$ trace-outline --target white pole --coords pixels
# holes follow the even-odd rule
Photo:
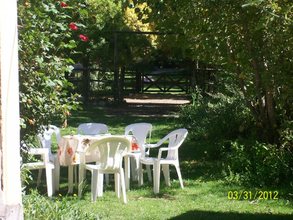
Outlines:
[[[2,174],[0,177],[0,218],[17,220],[23,218],[22,205],[20,171],[20,157],[19,110],[19,89],[18,66],[18,54],[17,9],[17,0],[0,0],[0,68],[1,94],[0,133],[0,174]]]

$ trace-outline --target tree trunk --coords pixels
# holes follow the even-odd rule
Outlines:
[[[276,139],[276,124],[273,97],[273,85],[270,84],[271,80],[268,74],[269,72],[264,60],[262,57],[263,42],[261,38],[257,43],[251,36],[245,22],[243,32],[245,43],[250,55],[251,59],[251,64],[253,71],[254,75],[254,79],[255,99],[257,103],[256,107],[257,109],[257,116],[256,114],[258,128],[261,138],[265,140],[273,143]],[[265,80],[261,78],[266,77]]]

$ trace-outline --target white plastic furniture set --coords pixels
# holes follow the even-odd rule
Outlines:
[[[41,156],[41,160],[36,162],[31,162],[22,164],[22,167],[31,170],[39,169],[38,175],[37,184],[38,185],[40,184],[42,171],[44,168],[46,172],[47,192],[50,198],[54,192],[59,189],[60,168],[57,155],[52,154],[51,149],[52,140],[52,136],[55,135],[57,143],[61,139],[60,130],[57,126],[50,125],[47,129],[43,128],[44,131],[38,135],[38,139],[42,147],[43,148],[30,148],[28,153],[32,155],[37,155]]]
[[[122,190],[123,202],[127,203],[126,192],[129,188],[130,176],[141,185],[143,184],[143,165],[147,167],[148,179],[151,183],[153,179],[153,189],[154,193],[159,193],[160,183],[160,175],[161,165],[165,179],[166,185],[170,186],[170,182],[169,165],[174,165],[177,173],[181,188],[184,187],[179,165],[179,161],[178,150],[186,138],[188,131],[183,128],[172,131],[155,144],[150,144],[152,125],[149,123],[135,123],[125,127],[125,133],[124,137],[106,135],[102,138],[86,143],[83,139],[84,150],[77,152],[79,157],[77,164],[79,164],[79,178],[78,193],[80,197],[82,193],[82,188],[86,169],[92,172],[91,188],[91,199],[94,201],[103,194],[103,174],[114,174],[115,184],[115,192],[119,198]],[[42,148],[32,148],[29,153],[42,155],[42,161],[38,162],[22,164],[28,169],[46,169],[46,176],[48,196],[52,196],[56,190],[59,190],[60,170],[60,163],[58,155],[51,153],[51,136],[55,133],[58,144],[61,138],[59,129],[55,126],[50,126],[38,135]],[[85,123],[78,126],[78,133],[84,135],[91,135],[108,134],[108,129],[107,125],[99,123]],[[72,192],[73,186],[73,170],[74,164],[68,165],[68,178],[69,192]],[[149,153],[150,149],[160,147],[158,153],[158,157],[150,157]],[[137,145],[139,149],[135,151],[131,151],[131,146],[134,140]],[[161,157],[164,151],[168,152],[166,157]],[[153,178],[152,177],[150,166],[153,166]],[[124,163],[125,171],[123,168],[122,158],[124,158]],[[40,172],[39,170],[38,183],[40,180]],[[89,154],[91,159],[87,159]],[[131,166],[131,172],[128,171]],[[129,140],[130,136],[133,140]]]

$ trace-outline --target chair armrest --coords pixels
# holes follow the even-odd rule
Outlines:
[[[41,155],[44,161],[45,162],[47,162],[45,163],[49,162],[49,150],[51,149],[45,148],[32,148],[28,150],[28,153],[34,155]]]
[[[159,161],[161,159],[162,153],[163,151],[174,150],[179,149],[176,147],[162,147],[163,148],[160,148],[158,153],[158,157],[157,157]]]
[[[145,147],[148,148],[155,148],[161,146],[167,139],[168,141],[168,138],[170,137],[166,136],[160,140],[155,144],[146,144]]]
[[[30,148],[28,151],[29,154],[36,155],[40,155],[49,154],[49,149],[47,148]]]
[[[155,148],[160,146],[156,144],[145,144],[145,148]]]

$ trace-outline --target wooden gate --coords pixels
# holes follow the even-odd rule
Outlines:
[[[190,85],[190,74],[184,69],[161,69],[148,73],[144,73],[142,76],[142,92],[183,92],[188,93]]]
[[[155,71],[142,73],[138,71],[121,68],[118,75],[119,77],[119,83],[122,89],[120,92],[123,96],[132,93],[139,93],[141,92],[146,93],[150,92],[157,93],[169,93],[173,92],[180,93],[191,93],[197,85],[202,91],[211,91],[215,81],[213,76],[214,76],[217,70],[212,68],[202,68],[186,69],[181,68],[159,69]],[[109,69],[96,68],[90,67],[92,68],[77,68],[71,73],[66,76],[68,80],[75,85],[75,91],[84,97],[85,102],[97,97],[106,95],[113,95],[114,93],[113,86],[114,88],[114,71]]]

